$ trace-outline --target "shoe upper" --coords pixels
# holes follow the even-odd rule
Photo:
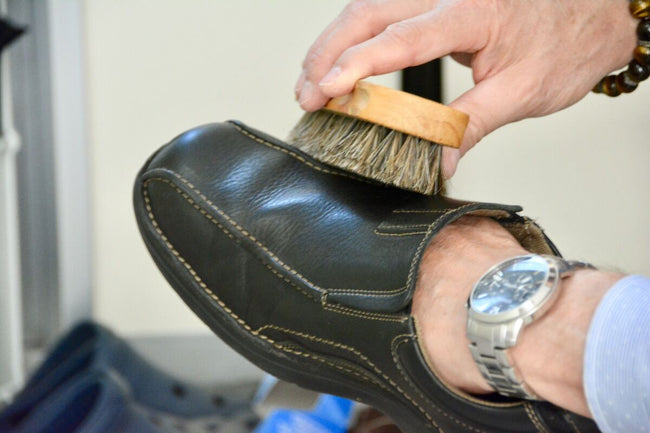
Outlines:
[[[319,391],[337,394],[373,404],[394,419],[405,432],[597,432],[593,422],[545,403],[503,399],[479,399],[449,389],[430,368],[418,344],[417,327],[409,311],[422,255],[427,245],[443,226],[464,215],[490,216],[509,230],[527,250],[542,254],[560,254],[536,223],[518,214],[520,207],[461,201],[439,196],[425,196],[376,183],[321,163],[282,142],[236,121],[202,126],[178,136],[149,159],[138,176],[134,191],[136,215],[144,241],[160,269],[185,302],[225,341],[257,365],[279,377]]]
[[[382,185],[317,162],[297,150],[239,123],[232,122],[205,126],[177,137],[174,145],[163,149],[153,158],[145,182],[169,182],[189,196],[201,200],[202,191],[210,191],[210,209],[241,228],[238,232],[242,239],[258,246],[257,253],[315,297],[336,304],[380,312],[398,312],[410,303],[417,276],[417,269],[425,247],[441,227],[466,213],[490,214],[508,224],[527,223],[515,214],[520,207],[464,202],[438,196],[427,196]],[[538,248],[548,254],[556,253],[555,249],[540,231]],[[217,146],[212,138],[216,135],[225,143],[237,143],[237,146]],[[191,146],[192,157],[184,156]]]

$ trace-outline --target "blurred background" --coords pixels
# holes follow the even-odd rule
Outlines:
[[[178,134],[200,124],[235,119],[282,139],[302,114],[292,94],[303,56],[314,39],[348,2],[341,0],[296,1],[288,0],[2,0],[3,14],[26,28],[26,33],[4,52],[2,60],[2,118],[0,228],[0,392],[10,393],[22,380],[26,363],[79,318],[91,317],[127,337],[149,358],[195,381],[234,381],[261,377],[260,372],[220,343],[183,303],[159,273],[140,239],[131,207],[131,187],[137,171],[152,152]],[[646,134],[650,84],[644,82],[635,93],[614,99],[601,95],[588,95],[582,102],[558,114],[508,126],[488,136],[462,160],[449,192],[455,198],[523,205],[525,214],[537,220],[567,258],[589,260],[597,266],[650,275],[650,170],[650,141]],[[472,85],[470,71],[445,58],[442,63],[442,96],[448,103]],[[377,83],[400,88],[400,73],[374,78]]]

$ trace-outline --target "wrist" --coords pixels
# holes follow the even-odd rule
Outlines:
[[[605,294],[623,275],[618,273],[607,272],[596,270],[580,270],[561,281],[559,297],[550,309],[541,317],[523,330],[517,344],[511,350],[510,354],[522,377],[528,386],[541,398],[585,416],[590,416],[587,406],[582,383],[583,361],[585,343],[591,320],[600,301]]]

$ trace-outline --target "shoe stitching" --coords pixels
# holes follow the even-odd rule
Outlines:
[[[383,389],[390,392],[390,389],[380,382],[373,381],[372,379],[363,374],[339,364],[337,364],[322,357],[287,346],[281,343],[276,343],[272,345],[282,351],[309,358],[325,364],[349,374],[351,374],[368,383],[378,386]]]
[[[310,299],[321,303],[324,309],[341,314],[372,320],[381,321],[402,322],[408,319],[405,315],[397,317],[389,314],[374,313],[357,310],[337,305],[327,304],[327,290],[320,299],[305,290],[297,285],[268,264],[262,262],[263,265],[279,278]],[[218,221],[211,215],[197,204],[188,194],[184,192],[169,180],[164,178],[149,178],[143,184],[143,188],[153,181],[158,181],[167,185],[183,197],[187,202],[207,219],[221,229],[229,238],[234,239],[234,236]],[[224,213],[223,217],[228,217]],[[145,194],[148,194],[145,189]]]
[[[445,213],[448,211],[446,210],[415,210],[401,209],[400,209],[393,210],[393,213]]]
[[[235,228],[273,258],[279,265],[289,272],[321,292],[325,290],[314,284],[298,272],[285,263],[271,251],[254,236],[218,207],[190,182],[179,174],[171,170],[163,169],[163,171],[167,172],[175,177],[200,196],[202,200],[230,223]],[[169,184],[173,188],[186,197],[186,200],[193,200],[169,180],[161,177],[148,179],[147,181],[156,179]],[[199,207],[197,210],[208,213],[204,209]],[[208,214],[205,216],[212,220],[212,216]],[[212,221],[220,225],[216,220]]]
[[[392,316],[388,314],[374,313],[367,312],[353,309],[339,305],[333,304],[327,304],[324,297],[321,303],[324,309],[334,312],[351,316],[356,317],[372,320],[390,322],[402,323],[408,320],[408,316]]]
[[[335,368],[354,375],[365,381],[377,386],[390,393],[392,390],[380,382],[374,382],[367,377],[359,373],[329,361],[325,359],[309,353],[285,347],[280,344],[275,344],[274,346],[283,351],[304,357],[310,358]],[[436,424],[434,419],[429,415],[413,400],[398,387],[396,389],[423,414],[430,423],[429,428],[434,427],[438,433],[444,433],[444,431]]]
[[[378,229],[395,229],[422,228],[428,228],[428,227],[431,223],[416,224],[408,225],[393,225],[383,224],[383,223],[379,225]]]
[[[247,137],[259,143],[271,148],[282,152],[292,157],[311,168],[324,173],[335,175],[352,179],[369,184],[378,185],[362,178],[362,177],[346,173],[347,172],[336,171],[325,168],[311,162],[304,157],[295,152],[270,142],[243,128],[238,124],[230,122],[236,129],[238,131]]]
[[[439,225],[441,220],[448,215],[458,212],[458,213],[462,212],[465,208],[476,206],[476,203],[469,203],[459,207],[437,212],[443,213],[434,221],[429,224],[422,225],[428,227],[428,230],[422,231],[402,233],[388,232],[381,232],[377,230],[382,227],[381,226],[374,230],[374,233],[380,236],[401,236],[424,235],[428,235]],[[422,250],[424,241],[428,238],[428,236],[424,236],[413,258],[407,279],[407,287],[410,287],[410,281],[413,276],[414,266],[421,250]]]
[[[403,334],[395,337],[391,344],[391,351],[393,359],[393,362],[405,381],[410,384],[411,388],[415,390],[418,395],[441,414],[452,421],[468,430],[478,433],[490,433],[485,430],[479,429],[471,426],[439,407],[421,392],[419,387],[415,384],[406,372],[402,368],[397,351],[400,345],[406,343],[415,336],[407,334]],[[402,341],[397,342],[398,338]]]
[[[144,187],[146,183],[143,183],[142,193],[149,219],[155,231],[168,249],[175,257],[186,269],[192,277],[206,293],[211,298],[230,316],[246,330],[252,335],[260,338],[272,344],[276,342],[264,335],[257,335],[253,329],[221,300],[205,283],[191,266],[175,248],[160,228],[153,213],[148,192]],[[231,234],[226,232],[229,237],[234,240],[234,238]]]
[[[374,233],[379,236],[386,236],[399,237],[406,236],[419,235],[423,235],[429,233],[426,231],[416,232],[398,233],[386,232],[388,233],[380,232],[376,229],[375,228]]]
[[[543,425],[541,421],[539,419],[535,411],[530,403],[525,403],[524,406],[526,413],[531,421],[532,421],[535,427],[538,431],[540,433],[550,433]]]
[[[265,341],[269,343],[280,350],[302,356],[307,356],[322,362],[327,362],[327,360],[321,359],[312,355],[303,353],[287,348],[276,342],[272,339],[254,330],[222,301],[205,283],[196,272],[175,248],[160,228],[154,216],[148,192],[145,187],[146,183],[143,183],[142,192],[148,216],[156,232],[167,248],[171,251],[174,256],[186,269],[203,290],[232,318],[253,336]],[[393,381],[386,375],[380,371],[378,371],[391,385],[417,408],[428,419],[440,433],[445,433],[436,424],[434,420],[414,401]],[[343,369],[344,367],[335,364],[331,364],[334,368]],[[232,240],[234,237],[231,233],[225,232]],[[381,387],[386,387],[383,384],[377,384]],[[369,379],[360,375],[365,380]],[[359,374],[356,372],[350,372],[353,374]],[[388,388],[383,388],[385,389],[390,392]]]
[[[451,209],[443,214],[430,225],[425,235],[422,239],[413,257],[407,278],[406,286],[411,288],[411,284],[415,271],[416,265],[421,255],[430,234],[434,232],[444,219],[447,216],[451,214],[457,214],[461,215],[465,209],[476,206],[474,203],[470,203],[455,209]]]
[[[394,387],[398,388],[398,385],[395,383],[384,373],[366,356],[362,354],[359,350],[347,345],[329,340],[309,334],[271,324],[266,324],[257,329],[257,332],[261,334],[265,330],[270,329],[304,338],[308,340],[332,346],[354,354],[370,367],[376,373],[383,377],[386,380]]]
[[[571,425],[574,430],[575,433],[581,433],[581,431],[575,423],[573,419],[573,417],[571,413],[567,412],[566,411],[564,419]]]
[[[384,373],[367,357],[358,350],[352,347],[318,337],[270,324],[261,327],[256,331],[261,333],[264,329],[274,329],[281,332],[284,332],[305,338],[312,341],[329,345],[349,352],[357,356],[377,373],[381,376],[397,391],[420,411],[431,423],[434,427],[438,429],[440,433],[443,433],[442,429],[437,425],[435,421],[419,404],[403,391],[401,387],[388,376]],[[432,406],[438,409],[433,403]]]
[[[151,181],[158,181],[166,184],[173,189],[184,198],[187,202],[207,219],[214,224],[231,239],[235,237],[219,222],[215,218],[202,208],[187,194],[177,187],[170,181],[168,179],[160,178],[150,178],[143,183],[143,187],[146,187]],[[284,276],[264,262],[263,265],[273,273],[284,281],[290,284],[297,290],[309,298],[315,301],[319,301],[320,300],[311,294],[293,283]],[[147,194],[147,200],[148,198],[148,193],[145,189],[145,194]]]
[[[320,343],[329,345],[349,352],[355,355],[368,365],[376,373],[380,375],[394,387],[403,393],[397,384],[384,373],[366,356],[357,349],[351,346],[329,340],[309,334],[271,324],[267,324],[257,329],[256,332],[260,333],[268,329],[274,330],[297,336]]]
[[[333,295],[344,296],[354,295],[361,294],[367,294],[371,296],[377,297],[392,296],[407,291],[408,287],[404,286],[397,289],[382,291],[382,294],[374,294],[372,291],[360,289],[328,289],[328,292]]]
[[[297,278],[309,285],[313,287],[322,294],[326,294],[330,290],[355,290],[353,289],[340,289],[336,288],[332,289],[325,289],[313,283],[297,271],[285,263],[249,232],[245,229],[218,207],[190,182],[179,174],[171,170],[165,169],[159,169],[159,170],[172,175],[201,197],[206,204],[229,222],[237,230],[252,241],[265,252],[278,264]],[[188,200],[194,201],[168,179],[160,177],[147,179],[146,183],[152,180],[158,180],[168,184],[175,189]],[[208,219],[213,218],[202,208],[197,208],[202,214],[205,212]],[[215,220],[213,222],[224,230],[223,226]],[[381,292],[378,297],[382,297],[385,291]],[[376,296],[370,294],[366,296]],[[390,289],[393,290],[401,290],[399,289]]]

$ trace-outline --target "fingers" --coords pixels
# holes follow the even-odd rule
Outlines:
[[[486,135],[504,125],[528,117],[534,112],[536,101],[532,95],[540,95],[541,85],[533,79],[522,79],[525,75],[521,70],[526,68],[517,67],[502,71],[498,74],[484,80],[452,102],[449,106],[468,114],[470,118],[463,140],[459,149],[443,147],[442,164],[443,177],[447,179],[451,178],[456,170],[459,159]]]
[[[442,161],[441,163],[442,175],[445,180],[449,180],[455,173],[460,157],[460,151],[455,148],[445,146],[442,150]]]
[[[313,110],[321,107],[329,98],[320,91],[318,84],[330,69],[338,57],[348,48],[371,38],[380,33],[390,24],[419,14],[432,7],[434,0],[357,0],[351,2],[331,24],[324,30],[311,47],[303,63],[303,71],[296,86],[296,96],[304,109]]]
[[[391,72],[426,62],[453,52],[475,52],[483,48],[489,39],[489,23],[494,21],[485,18],[486,12],[479,7],[476,2],[446,0],[438,3],[433,10],[392,24],[376,36],[351,47],[345,50],[336,61],[331,69],[319,83],[319,99],[302,106],[310,109],[332,97],[339,96],[350,92],[357,81],[368,76]],[[468,27],[474,30],[470,32],[466,31]]]

